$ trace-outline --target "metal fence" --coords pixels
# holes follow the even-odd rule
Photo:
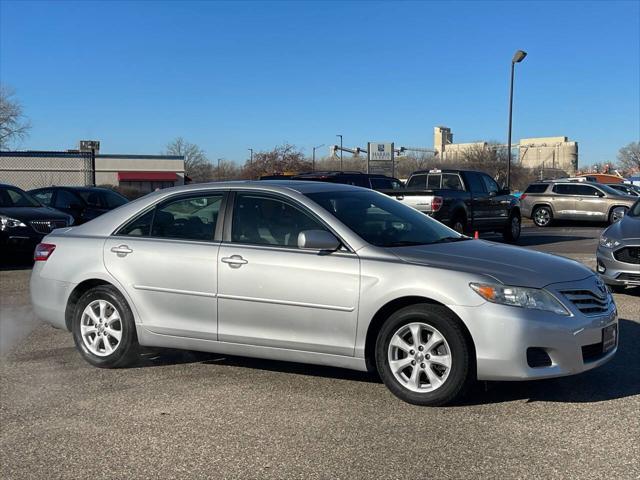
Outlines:
[[[95,155],[91,152],[64,152],[42,151],[35,152],[27,151],[0,151],[0,183],[15,185],[26,190],[54,185],[86,186],[94,184],[95,174]]]

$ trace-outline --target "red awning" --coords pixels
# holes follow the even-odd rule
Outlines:
[[[174,172],[118,172],[118,181],[168,181],[175,182],[177,179],[177,174]]]

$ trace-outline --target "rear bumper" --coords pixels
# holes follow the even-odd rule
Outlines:
[[[596,253],[597,261],[597,270],[601,277],[608,285],[621,286],[633,286],[640,285],[640,264],[634,264],[622,262],[615,259],[613,250],[604,248],[599,246]]]
[[[75,285],[67,282],[63,282],[43,277],[39,274],[42,267],[42,262],[35,262],[30,279],[30,294],[32,307],[37,318],[57,328],[67,329],[65,318],[66,304],[67,300]]]
[[[603,328],[618,323],[617,312],[614,305],[606,314],[592,317],[580,316],[562,316],[547,312],[487,303],[476,307],[451,307],[463,319],[471,334],[476,349],[477,369],[477,379],[482,380],[524,380],[550,378],[577,374],[597,367],[609,361],[617,352],[617,339],[614,347],[606,352],[602,352]],[[527,349],[545,352],[551,365],[531,367],[527,358]]]

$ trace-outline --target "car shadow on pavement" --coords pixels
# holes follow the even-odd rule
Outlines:
[[[611,361],[600,367],[578,375],[544,380],[517,382],[479,382],[459,405],[464,406],[507,402],[526,399],[530,402],[543,401],[550,402],[583,403],[597,402],[633,396],[640,394],[640,323],[621,319],[619,325],[620,330],[618,351]]]
[[[521,236],[516,243],[516,245],[521,247],[536,246],[565,242],[584,240],[593,240],[593,238],[588,236],[573,236],[553,235],[550,234],[546,235],[539,235]]]

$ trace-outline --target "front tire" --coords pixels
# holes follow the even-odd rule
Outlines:
[[[132,365],[137,361],[139,349],[135,327],[134,317],[128,304],[121,294],[113,286],[103,285],[89,290],[80,298],[76,306],[72,323],[72,330],[75,344],[84,359],[94,366],[104,368],[118,368]]]
[[[438,406],[450,403],[462,396],[473,379],[474,365],[473,351],[467,340],[457,317],[443,306],[430,304],[418,304],[406,307],[394,313],[385,323],[378,334],[376,345],[376,363],[379,374],[384,383],[395,396],[408,403],[425,406]]]
[[[507,223],[504,228],[503,235],[503,239],[507,242],[512,243],[516,242],[519,238],[521,233],[521,217],[519,213],[512,213],[509,218]]]
[[[546,206],[540,206],[536,207],[532,213],[532,219],[536,226],[541,227],[545,227],[550,226],[553,220],[553,214],[550,207]]]

